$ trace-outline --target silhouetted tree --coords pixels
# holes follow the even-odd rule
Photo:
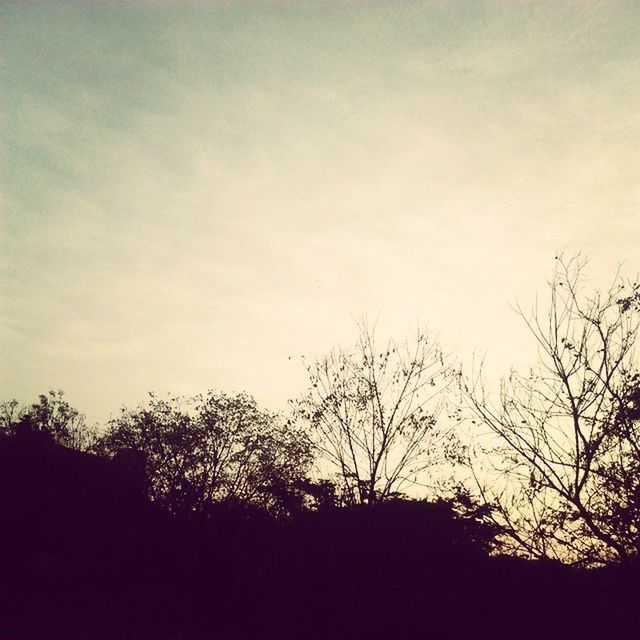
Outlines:
[[[375,332],[364,323],[359,323],[359,339],[353,349],[334,350],[326,356],[305,364],[311,384],[308,392],[293,404],[295,415],[306,422],[318,452],[338,474],[344,499],[348,503],[373,503],[396,496],[403,488],[418,481],[426,471],[443,460],[452,449],[453,433],[437,421],[443,391],[450,382],[450,368],[440,346],[425,332],[419,331],[413,340],[398,344],[390,340],[383,345],[376,345]]]
[[[120,416],[112,421],[95,449],[100,454],[113,456],[122,449],[139,450],[144,456],[151,498],[174,511],[204,512],[214,503],[243,503],[260,506],[274,511],[294,509],[294,503],[303,501],[298,487],[311,461],[310,444],[305,434],[277,416],[259,408],[253,399],[245,394],[232,396],[210,392],[191,399],[169,398],[161,399],[151,395],[148,406],[131,411],[123,409]]]
[[[50,438],[58,444],[80,450],[88,450],[96,439],[96,431],[88,426],[84,417],[64,399],[64,392],[51,390],[47,395],[40,395],[38,402],[28,406],[21,406],[16,400],[0,403],[0,432],[11,436],[32,434]]]
[[[634,373],[620,395],[619,406],[614,419],[610,422],[603,444],[603,451],[607,455],[602,455],[594,471],[601,477],[602,491],[598,517],[607,521],[609,527],[628,555],[637,557],[640,553],[640,373]]]
[[[579,255],[567,260],[558,257],[551,283],[548,310],[536,308],[529,316],[518,309],[539,347],[539,361],[526,376],[515,371],[502,381],[498,402],[491,402],[480,377],[467,384],[467,397],[477,419],[497,436],[501,446],[493,451],[499,458],[504,482],[493,480],[483,472],[475,473],[482,493],[494,506],[494,515],[516,546],[535,556],[545,556],[589,564],[628,558],[638,553],[640,524],[640,428],[637,409],[639,375],[635,347],[639,326],[638,285],[628,285],[617,275],[608,290],[588,296],[582,292],[582,273],[587,261]]]

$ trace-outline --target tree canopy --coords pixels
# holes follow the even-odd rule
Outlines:
[[[299,486],[311,461],[310,445],[306,435],[278,416],[259,408],[253,399],[245,394],[231,395],[210,392],[191,398],[161,398],[151,395],[147,406],[132,410],[123,409],[120,415],[111,422],[95,448],[100,454],[112,456],[126,449],[142,452],[151,498],[174,511],[204,512],[214,504],[238,502],[255,505],[272,510],[287,510],[295,500],[300,500]]]
[[[52,390],[45,394],[40,395],[38,401],[29,406],[23,406],[16,399],[0,403],[0,432],[9,435],[37,435],[48,438],[61,445],[81,450],[89,449],[95,438],[95,431],[87,426],[85,417],[64,399],[64,392],[57,390]]]

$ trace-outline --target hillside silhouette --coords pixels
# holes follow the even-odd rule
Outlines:
[[[331,638],[398,637],[468,638],[525,637],[592,638],[632,636],[640,603],[637,568],[630,566],[594,570],[574,569],[556,563],[489,556],[494,532],[477,517],[459,515],[448,501],[427,502],[396,499],[376,505],[303,509],[284,520],[248,504],[222,505],[205,516],[173,514],[148,501],[130,465],[60,446],[44,434],[0,437],[0,512],[2,516],[2,579],[0,600],[3,637],[16,638]]]

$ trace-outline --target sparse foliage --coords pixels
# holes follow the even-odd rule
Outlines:
[[[450,381],[450,367],[439,345],[425,332],[419,331],[414,339],[401,344],[389,341],[382,345],[376,344],[375,332],[362,322],[359,326],[359,339],[352,350],[338,349],[319,359],[305,363],[310,381],[309,391],[293,404],[296,416],[307,424],[318,452],[337,474],[345,503],[371,503],[390,499],[410,485],[424,481],[426,472],[445,459],[453,450],[453,433],[436,420],[442,405],[442,393]]]
[[[502,381],[497,402],[492,402],[479,375],[465,386],[474,417],[497,437],[498,445],[475,461],[493,459],[500,478],[476,469],[476,477],[483,497],[494,505],[494,514],[514,546],[528,555],[551,557],[583,564],[598,564],[616,558],[623,561],[638,554],[640,543],[640,429],[638,407],[639,374],[635,346],[639,328],[638,285],[625,283],[618,274],[607,291],[586,295],[582,287],[586,258],[578,256],[566,260],[559,256],[549,288],[549,305],[545,311],[536,307],[530,315],[519,310],[539,348],[539,362],[526,375],[514,371]]]

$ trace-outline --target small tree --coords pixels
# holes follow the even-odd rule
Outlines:
[[[95,439],[95,431],[89,428],[84,417],[64,399],[64,392],[51,390],[47,395],[39,395],[39,401],[28,407],[22,406],[15,400],[4,402],[0,405],[0,433],[13,436],[20,434],[39,433],[47,436],[60,445],[80,450],[86,450],[90,448]]]
[[[359,323],[359,339],[352,350],[334,350],[326,356],[306,364],[311,386],[304,396],[293,403],[295,415],[307,423],[315,446],[322,457],[338,474],[345,501],[370,504],[388,499],[423,477],[425,472],[444,460],[451,448],[453,433],[436,421],[442,405],[442,393],[450,381],[450,368],[439,345],[425,332],[419,331],[414,339],[399,345],[390,340],[383,345],[376,345],[375,332],[364,323]]]
[[[310,448],[306,435],[273,414],[259,409],[254,400],[245,394],[231,396],[211,392],[191,399],[174,398],[160,399],[151,395],[148,406],[131,411],[123,409],[121,415],[112,422],[95,450],[104,455],[113,456],[123,449],[133,449],[143,453],[151,498],[173,511],[203,512],[216,503],[240,502],[260,506],[276,512],[289,509],[310,461]]]
[[[578,256],[568,260],[558,257],[549,288],[549,304],[546,310],[535,308],[530,315],[519,311],[539,348],[539,361],[526,375],[514,371],[502,382],[497,403],[490,400],[480,376],[466,384],[467,397],[477,419],[497,437],[498,445],[489,452],[503,478],[495,480],[482,471],[475,474],[483,497],[494,504],[494,515],[513,544],[528,555],[545,556],[592,565],[617,558],[623,561],[638,553],[640,524],[640,435],[637,410],[638,368],[635,347],[639,324],[636,284],[629,286],[617,274],[608,291],[585,295],[582,288],[586,259]]]

